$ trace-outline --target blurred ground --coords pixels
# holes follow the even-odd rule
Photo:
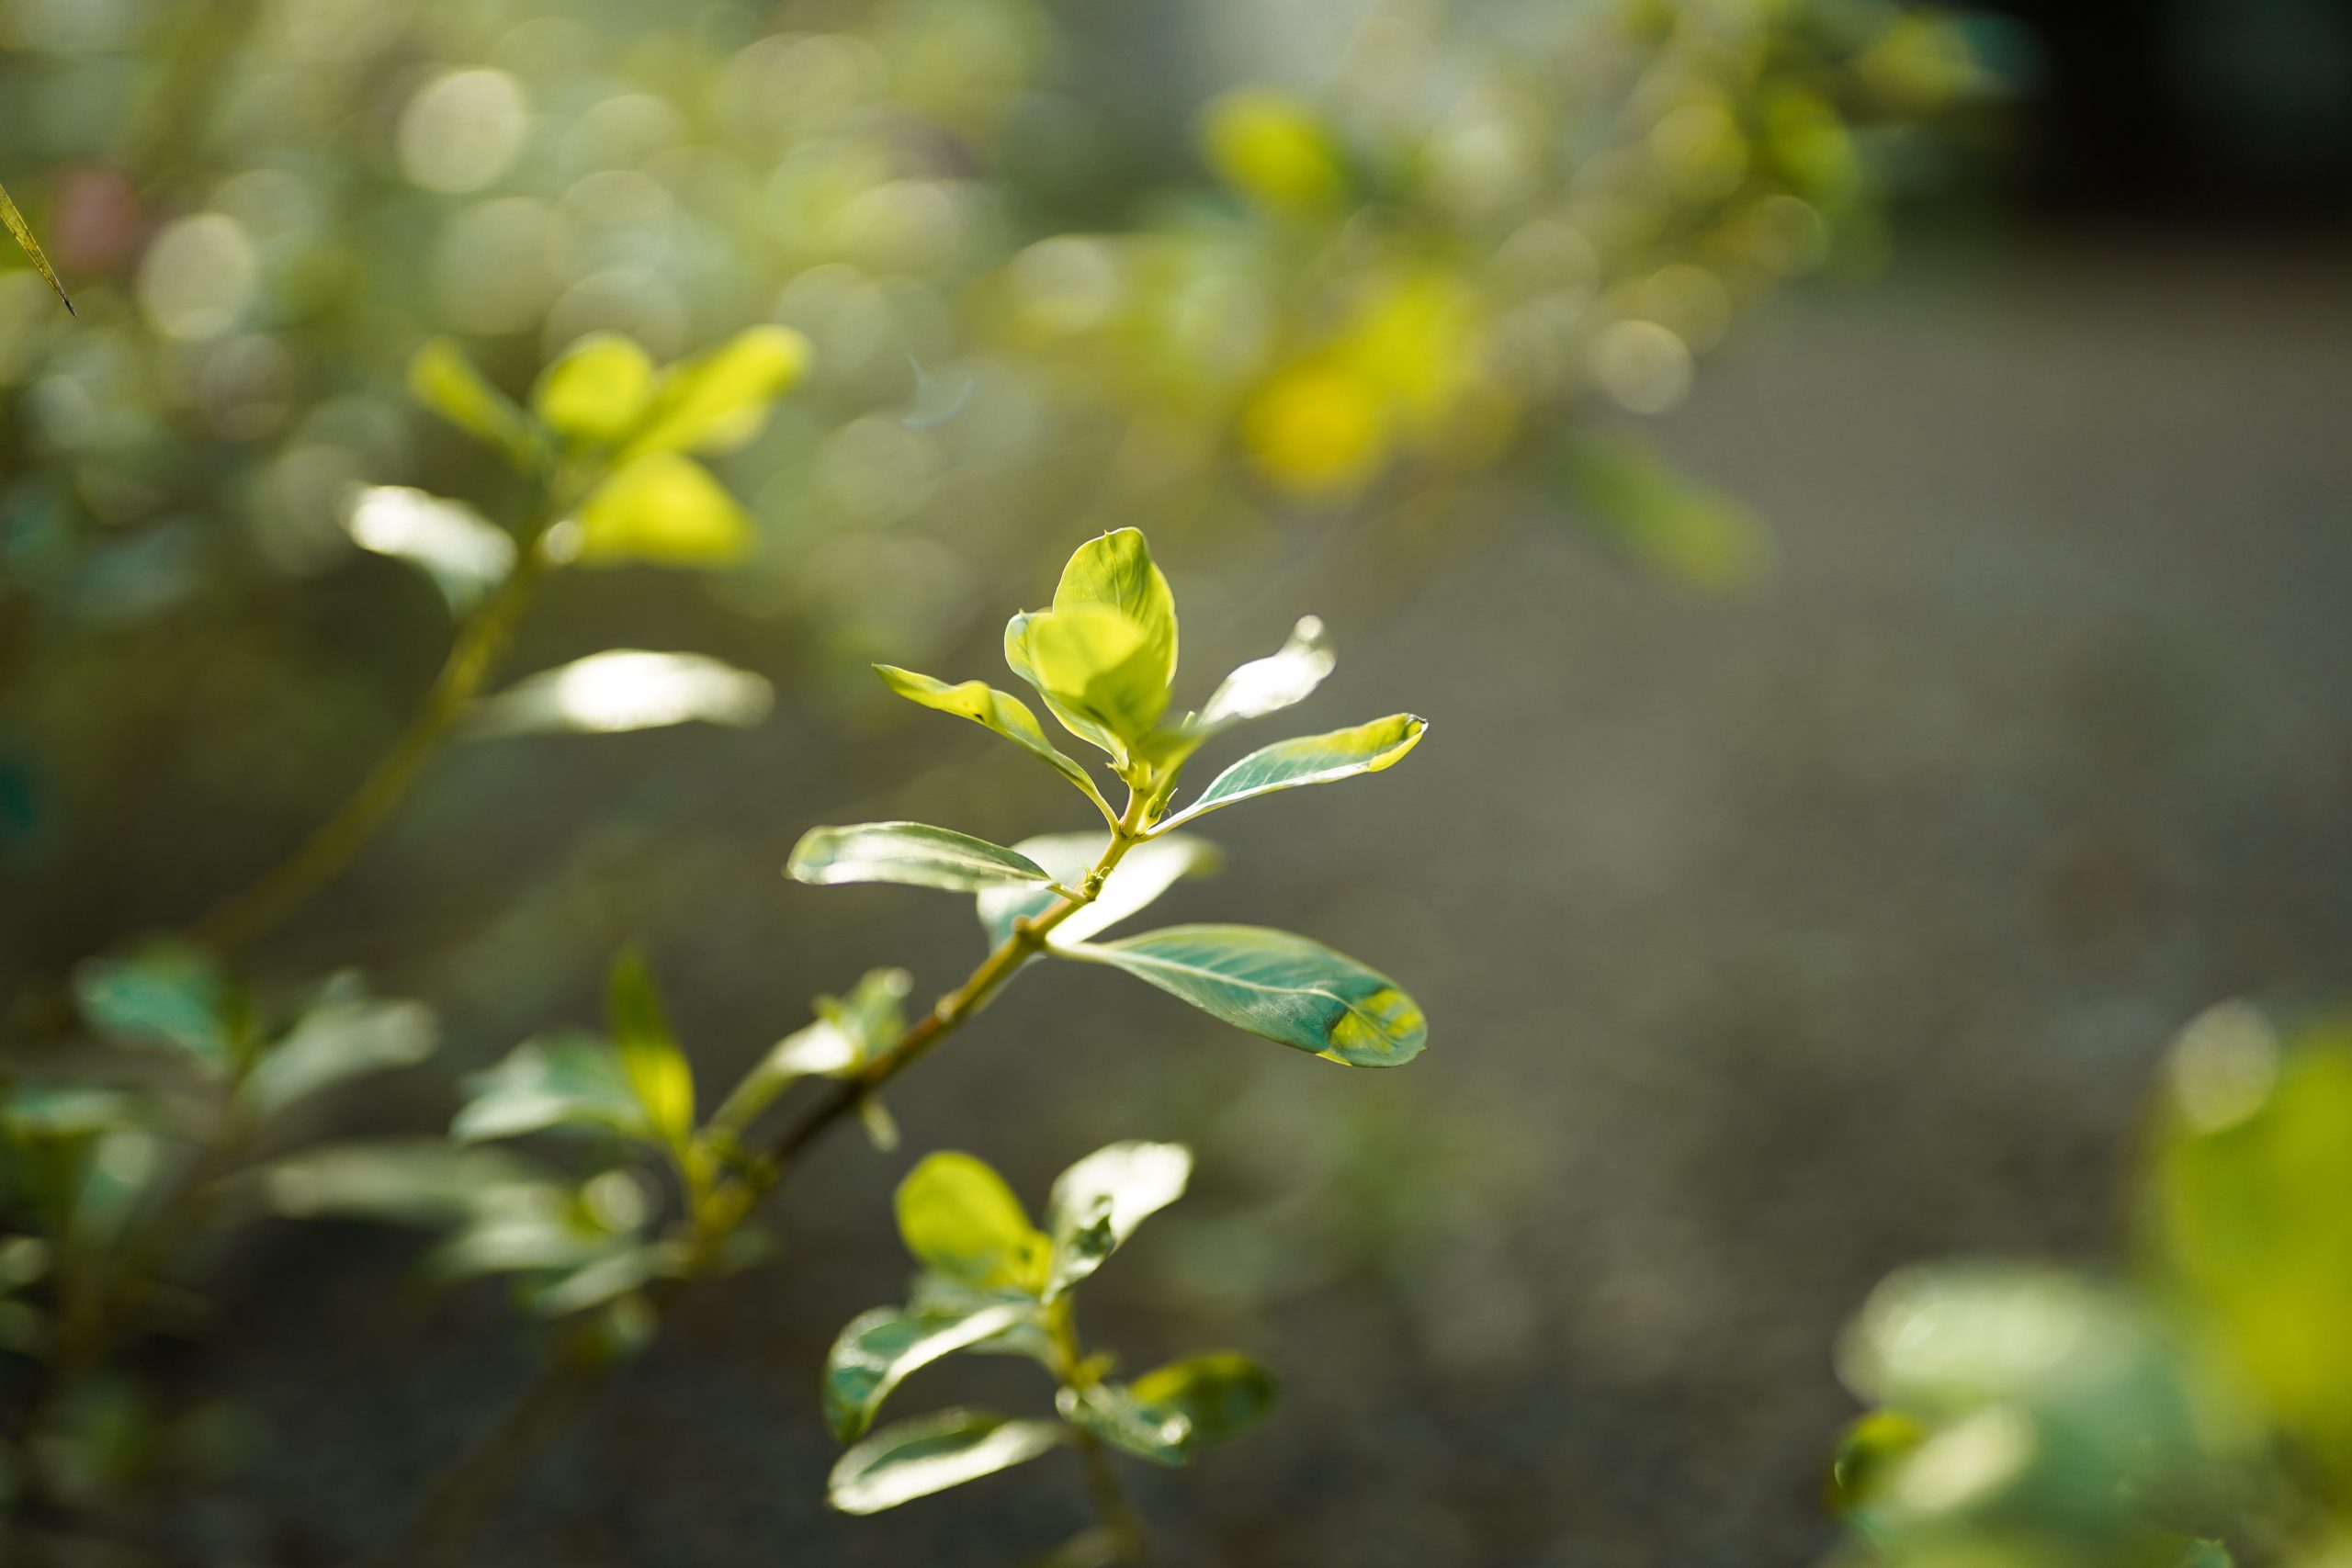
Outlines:
[[[1815,291],[1754,322],[1664,434],[1678,455],[1770,516],[1783,547],[1777,590],[1749,602],[1702,603],[1615,569],[1558,519],[1526,519],[1408,583],[1382,625],[1343,542],[1235,567],[1223,585],[1172,559],[1193,678],[1272,646],[1298,610],[1328,615],[1344,658],[1302,726],[1321,728],[1409,705],[1435,721],[1422,751],[1391,774],[1216,818],[1236,868],[1163,904],[1170,919],[1238,919],[1305,930],[1403,977],[1434,1021],[1430,1055],[1403,1073],[1353,1074],[1231,1033],[1112,975],[1035,975],[894,1097],[909,1153],[833,1145],[782,1212],[786,1261],[695,1301],[481,1545],[483,1564],[1014,1563],[1080,1525],[1078,1476],[1057,1460],[869,1521],[825,1515],[815,1368],[837,1325],[900,1287],[887,1192],[913,1151],[964,1145],[1002,1165],[1034,1200],[1065,1162],[1113,1136],[1187,1136],[1203,1176],[1093,1286],[1089,1328],[1136,1364],[1224,1342],[1260,1351],[1287,1376],[1287,1407],[1270,1431],[1190,1476],[1134,1478],[1171,1564],[1797,1564],[1830,1543],[1815,1498],[1824,1445],[1849,1410],[1830,1370],[1835,1331],[1876,1277],[1910,1258],[1977,1249],[2086,1256],[2109,1247],[2147,1070],[2179,1021],[2226,995],[2308,1002],[2352,984],[2352,735],[2345,349],[2352,332],[2341,254],[2195,250],[2161,236],[2107,234],[1908,265],[1873,292]],[[461,1059],[486,1060],[551,1012],[586,1019],[600,955],[631,931],[648,936],[698,1056],[731,1068],[872,963],[907,961],[929,996],[978,956],[967,910],[910,891],[797,889],[775,870],[809,821],[906,813],[1000,838],[1079,825],[1042,771],[936,717],[867,734],[807,710],[759,732],[517,743],[452,759],[370,867],[279,950],[289,972],[363,931],[383,984],[443,1006]],[[235,1274],[236,1331],[207,1371],[263,1416],[249,1495],[298,1527],[275,1539],[233,1506],[194,1528],[290,1565],[381,1544],[417,1482],[489,1420],[522,1372],[521,1340],[489,1292],[427,1306],[401,1289],[407,1251],[372,1232],[281,1231]],[[896,1399],[1035,1401],[1022,1367],[925,1372]],[[361,1110],[389,1128],[447,1106],[445,1067]],[[944,757],[950,765],[879,797],[855,781]],[[407,851],[452,833],[459,855],[427,865]]]

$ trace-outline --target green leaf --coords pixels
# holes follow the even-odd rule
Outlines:
[[[1136,677],[1158,687],[1163,703],[1175,673],[1178,660],[1178,630],[1172,593],[1167,580],[1152,559],[1142,532],[1131,527],[1111,531],[1080,546],[1067,562],[1054,598],[1052,611],[1059,615],[1080,610],[1106,609],[1116,613],[1141,631],[1147,656]]]
[[[1190,1464],[1204,1448],[1238,1438],[1262,1422],[1274,1404],[1277,1390],[1273,1376],[1250,1358],[1225,1351],[1164,1365],[1126,1386],[1099,1382],[1081,1390],[1065,1387],[1057,1394],[1057,1407],[1067,1420],[1125,1451],[1171,1468]]]
[[[673,1150],[683,1150],[691,1139],[695,1124],[695,1092],[690,1065],[668,1026],[647,962],[641,953],[631,948],[616,958],[608,981],[609,1024],[622,1071],[653,1133]]]
[[[17,207],[4,187],[0,187],[0,222],[14,238],[37,271],[72,314],[77,313],[44,252]]]
[[[481,376],[456,344],[445,338],[434,338],[418,350],[409,366],[408,387],[417,401],[458,428],[501,450],[519,468],[531,468],[538,460],[538,439],[522,411]]]
[[[1244,757],[1217,775],[1195,801],[1165,819],[1164,827],[1171,827],[1234,803],[1273,791],[1335,781],[1387,769],[1409,752],[1427,730],[1426,721],[1411,714],[1399,714],[1351,728],[1275,743]]]
[[[298,1218],[352,1217],[441,1228],[514,1203],[517,1196],[547,1191],[550,1186],[537,1167],[505,1151],[458,1146],[436,1140],[384,1140],[334,1145],[307,1149],[275,1159],[253,1175],[265,1199],[280,1213]]]
[[[959,1407],[888,1427],[843,1453],[828,1478],[828,1498],[833,1507],[850,1514],[870,1514],[996,1472],[1044,1454],[1066,1441],[1065,1428],[1051,1421],[1016,1419],[989,1412]]]
[[[1774,549],[1770,531],[1751,509],[1729,494],[1697,483],[1677,471],[1645,443],[1621,436],[1588,436],[1570,448],[1566,475],[1568,488],[1600,530],[1634,561],[1704,591],[1735,592],[1752,587],[1771,570]]]
[[[889,1393],[909,1374],[947,1355],[989,1338],[1034,1316],[1034,1308],[1020,1303],[994,1303],[967,1313],[914,1313],[893,1307],[875,1308],[852,1320],[837,1338],[827,1358],[822,1393],[826,1419],[836,1438],[846,1443],[863,1435]]]
[[[468,732],[476,738],[555,732],[618,734],[696,721],[745,728],[763,719],[773,705],[773,689],[767,679],[703,655],[614,648],[522,678],[503,691],[476,703],[468,716]]]
[[[741,1081],[713,1117],[714,1123],[740,1130],[748,1125],[792,1079],[809,1076],[849,1077],[894,1048],[905,1031],[901,1005],[911,987],[911,976],[902,968],[881,968],[867,972],[847,998],[816,998],[817,1021],[781,1040]]]
[[[123,957],[87,960],[74,969],[74,987],[83,1017],[103,1035],[119,1044],[175,1049],[209,1074],[221,1075],[232,1069],[237,1054],[236,1025],[231,1015],[233,1000],[232,982],[217,962],[194,948],[161,942]]]
[[[1074,945],[1057,952],[1122,969],[1241,1029],[1351,1066],[1390,1066],[1410,1060],[1425,1047],[1427,1024],[1419,1007],[1389,977],[1308,939],[1275,930],[1233,925],[1178,926],[1104,944]]]
[[[1041,883],[1050,880],[1045,870],[1014,851],[950,830],[911,822],[886,822],[839,828],[822,827],[812,829],[795,846],[786,874],[816,886],[877,881],[967,893],[1000,885]]]
[[[412,1066],[431,1056],[437,1043],[438,1026],[432,1010],[421,1002],[371,998],[356,972],[345,972],[329,980],[313,1004],[283,1039],[267,1048],[244,1079],[240,1094],[249,1117],[261,1123],[307,1097],[352,1077]]]
[[[1269,715],[1305,701],[1336,666],[1319,617],[1301,617],[1284,646],[1274,654],[1239,665],[1224,681],[1187,728],[1204,736],[1238,722]]]
[[[69,1138],[151,1127],[157,1122],[157,1105],[148,1097],[112,1086],[21,1079],[0,1089],[0,1132],[11,1139]]]
[[[356,492],[345,514],[345,528],[355,543],[372,552],[407,561],[431,578],[454,614],[463,615],[512,571],[517,554],[514,538],[467,506],[404,486],[371,486]]]
[[[813,355],[809,343],[801,333],[782,326],[763,325],[745,332],[701,359],[673,367],[662,378],[650,411],[626,446],[630,457],[688,451],[714,453],[740,449],[757,435],[771,404],[805,376]]]
[[[962,716],[1018,744],[1070,781],[1108,816],[1114,816],[1091,777],[1081,765],[1049,743],[1033,712],[1015,697],[976,679],[952,686],[934,678],[885,664],[873,666],[894,693],[932,709]]]
[[[1084,605],[1014,615],[1007,626],[1004,649],[1009,667],[1038,691],[1056,718],[1075,735],[1104,750],[1120,765],[1148,737],[1168,705],[1169,690],[1154,674],[1157,660],[1146,629],[1116,609]]]
[[[655,1280],[679,1276],[689,1263],[684,1245],[669,1243],[627,1243],[547,1280],[528,1292],[529,1306],[541,1316],[554,1318],[594,1309],[636,1291]]]
[[[758,536],[750,516],[707,469],[691,458],[666,451],[630,459],[592,494],[577,514],[579,560],[594,566],[640,561],[684,568],[722,568],[738,564],[751,554]]]
[[[1273,1409],[1279,1387],[1272,1372],[1250,1358],[1235,1352],[1216,1352],[1169,1363],[1139,1377],[1129,1385],[1129,1393],[1147,1409],[1181,1416],[1188,1426],[1183,1444],[1188,1452],[1238,1438],[1261,1424]]]
[[[1047,1210],[1052,1248],[1046,1294],[1049,1301],[1095,1271],[1146,1218],[1182,1196],[1193,1165],[1190,1150],[1179,1144],[1134,1141],[1111,1145],[1074,1163],[1056,1180]]]
[[[1103,884],[1093,902],[1064,919],[1049,935],[1049,943],[1080,942],[1143,909],[1186,875],[1213,874],[1222,863],[1222,854],[1214,844],[1192,835],[1175,833],[1151,839],[1130,849]],[[1109,840],[1103,833],[1044,835],[1022,841],[1013,848],[1048,872],[1059,886],[1076,887],[1100,859]],[[1038,918],[1064,900],[1050,888],[1015,886],[983,889],[978,896],[978,915],[992,947],[1010,938],[1014,919]]]
[[[594,1128],[641,1140],[652,1135],[649,1120],[615,1051],[606,1042],[581,1032],[561,1032],[527,1039],[497,1066],[468,1081],[469,1100],[452,1122],[450,1136],[461,1143],[507,1138],[558,1126]]]
[[[635,342],[613,333],[597,333],[582,337],[546,371],[535,393],[534,407],[541,421],[558,434],[600,444],[616,442],[639,422],[654,396],[656,369],[650,356]]]
[[[897,1190],[895,1207],[900,1233],[910,1254],[925,1268],[964,1284],[985,1289],[1009,1288],[1033,1293],[1043,1286],[1050,1250],[1048,1240],[1034,1227],[1018,1198],[989,1166],[969,1154],[944,1150],[926,1156],[906,1177]]]

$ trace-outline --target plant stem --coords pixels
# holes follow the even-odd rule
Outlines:
[[[1148,1555],[1146,1534],[1139,1516],[1127,1500],[1109,1454],[1101,1440],[1084,1427],[1073,1425],[1071,1429],[1086,1479],[1088,1492],[1113,1562],[1123,1568],[1148,1568]],[[1067,1391],[1079,1397],[1100,1375],[1087,1367],[1075,1326],[1075,1298],[1067,1292],[1054,1302],[1048,1313],[1048,1330],[1052,1340],[1055,1375]]]
[[[808,1111],[709,1194],[693,1221],[692,1262],[686,1272],[654,1282],[643,1292],[657,1319],[667,1315],[695,1284],[712,1276],[711,1266],[738,1226],[789,1177],[797,1160],[826,1134],[981,1010],[1045,944],[1047,934],[1097,897],[1105,880],[1130,849],[1143,840],[1139,801],[1132,801],[1098,863],[1059,905],[1033,919],[1023,919],[958,987],[943,997],[891,1048],[853,1077],[833,1080]],[[604,1364],[581,1354],[563,1354],[480,1447],[438,1479],[399,1549],[380,1561],[408,1568],[429,1568],[477,1526],[487,1510],[521,1478],[535,1452],[593,1393]]]
[[[533,527],[506,579],[463,623],[437,678],[392,748],[330,818],[312,832],[291,857],[246,890],[220,903],[187,929],[191,940],[224,953],[252,943],[329,884],[345,869],[403,801],[460,715],[494,669],[552,563],[544,543],[545,525]]]

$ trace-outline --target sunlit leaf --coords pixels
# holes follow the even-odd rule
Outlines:
[[[442,337],[428,341],[411,360],[408,377],[409,390],[418,402],[459,429],[501,450],[519,468],[530,468],[537,462],[538,442],[524,412],[481,376],[456,344]]]
[[[246,1076],[240,1092],[248,1113],[255,1122],[266,1121],[304,1098],[352,1077],[413,1065],[429,1057],[437,1044],[438,1026],[431,1009],[419,1001],[371,998],[356,973],[346,972],[329,980],[320,996],[284,1038],[267,1047]]]
[[[1388,977],[1306,938],[1273,930],[1228,924],[1174,927],[1102,944],[1072,945],[1065,954],[1116,966],[1239,1028],[1349,1066],[1394,1066],[1419,1054],[1426,1043],[1426,1022],[1417,1004]]]
[[[621,1245],[543,1283],[527,1294],[531,1309],[546,1318],[560,1317],[599,1307],[659,1279],[678,1276],[687,1262],[683,1247],[670,1243],[631,1244]]]
[[[1182,1195],[1192,1168],[1192,1153],[1182,1145],[1136,1141],[1111,1145],[1076,1162],[1057,1179],[1049,1201],[1047,1224],[1053,1245],[1046,1293],[1049,1301],[1091,1274],[1150,1215]]]
[[[192,948],[163,942],[122,957],[86,960],[74,971],[75,997],[84,1018],[104,1036],[119,1043],[176,1050],[211,1074],[227,1073],[236,1055],[236,1024],[230,1015],[234,999],[229,978],[214,960]]]
[[[512,570],[517,555],[514,538],[467,506],[403,486],[373,486],[356,491],[345,518],[345,530],[360,547],[410,562],[430,577],[456,614],[468,610]]]
[[[577,559],[594,566],[640,561],[684,568],[722,568],[737,564],[751,555],[758,537],[751,518],[726,488],[700,463],[673,452],[660,452],[633,458],[606,479],[582,506],[577,516]]]
[[[1249,754],[1219,773],[1193,803],[1164,819],[1172,827],[1233,803],[1273,791],[1340,780],[1389,768],[1409,752],[1427,730],[1426,721],[1410,714],[1398,714],[1355,728],[1280,742]]]
[[[1114,607],[1085,605],[1015,615],[1007,625],[1004,649],[1010,669],[1037,690],[1057,719],[1072,733],[1121,761],[1147,738],[1165,710],[1170,692],[1156,671],[1160,663],[1147,630]]]
[[[827,1422],[839,1441],[849,1442],[863,1435],[889,1393],[909,1374],[945,1356],[999,1334],[1033,1315],[1034,1309],[1016,1303],[996,1303],[967,1313],[911,1313],[899,1308],[882,1307],[862,1314],[843,1328],[828,1355],[824,1374],[823,1399]]]
[[[1770,571],[1773,557],[1772,535],[1754,512],[1735,497],[1697,483],[1674,469],[1645,444],[1628,437],[1589,435],[1571,447],[1566,474],[1570,489],[1589,516],[1619,547],[1639,563],[1702,589],[1726,592],[1749,588]]]
[[[820,827],[804,835],[791,854],[786,874],[802,882],[820,886],[876,881],[967,893],[999,885],[1043,883],[1050,879],[1042,868],[1012,850],[946,829],[911,822],[884,822],[840,828]]]
[[[1869,1413],[1849,1425],[1838,1439],[1828,1475],[1828,1500],[1834,1512],[1847,1516],[1866,1505],[1901,1463],[1927,1438],[1927,1428],[1917,1419],[1899,1411],[1879,1410]]]
[[[1156,684],[1163,694],[1172,683],[1178,662],[1178,628],[1172,592],[1164,575],[1153,561],[1141,531],[1122,527],[1085,542],[1070,556],[1057,584],[1051,609],[1058,615],[1087,609],[1108,609],[1138,628],[1143,637],[1145,661],[1136,678]]]
[[[818,997],[814,1005],[819,1019],[779,1042],[740,1082],[712,1119],[717,1122],[739,1130],[749,1123],[790,1081],[806,1076],[849,1076],[892,1049],[905,1031],[901,1005],[911,987],[911,975],[899,967],[870,970],[846,998]]]
[[[266,1201],[280,1213],[298,1218],[330,1217],[362,1218],[438,1228],[465,1220],[500,1203],[513,1190],[544,1190],[546,1179],[537,1167],[503,1151],[457,1145],[435,1140],[383,1140],[310,1148],[272,1160],[254,1175]]]
[[[956,1408],[887,1427],[845,1452],[831,1472],[828,1484],[829,1502],[839,1510],[853,1514],[870,1514],[1001,1471],[1050,1451],[1066,1440],[1066,1430],[1057,1422],[1017,1419],[974,1409]]]
[[[913,1168],[898,1188],[895,1204],[899,1231],[910,1254],[927,1269],[978,1288],[1011,1288],[1033,1292],[1042,1286],[1049,1254],[1049,1241],[1031,1224],[1025,1210],[1001,1176],[984,1162],[967,1154],[944,1150],[929,1155]]]
[[[628,433],[644,415],[655,393],[656,368],[649,355],[635,342],[615,333],[598,333],[581,339],[547,370],[535,392],[534,407],[541,421],[559,434],[597,443],[611,443]]]
[[[695,1091],[690,1066],[668,1024],[646,960],[640,952],[625,950],[612,967],[607,988],[609,1024],[622,1071],[653,1133],[674,1149],[684,1147],[695,1127]]]
[[[575,1031],[537,1036],[515,1048],[502,1063],[469,1080],[469,1100],[451,1124],[451,1137],[462,1142],[508,1138],[560,1125],[610,1131],[632,1138],[648,1137],[651,1127],[613,1047],[602,1039]]]
[[[1067,1422],[1118,1450],[1161,1465],[1175,1467],[1190,1462],[1183,1445],[1188,1425],[1181,1415],[1151,1409],[1139,1403],[1124,1386],[1105,1382],[1080,1388],[1065,1386],[1057,1393],[1057,1408]]]
[[[1200,133],[1206,157],[1223,179],[1259,204],[1275,211],[1296,213],[1320,212],[1340,203],[1349,184],[1335,143],[1313,107],[1292,95],[1272,88],[1253,86],[1236,89],[1220,96],[1204,111]]]
[[[1096,784],[1081,765],[1049,743],[1033,712],[1015,697],[975,679],[953,686],[926,675],[878,663],[875,668],[893,692],[927,707],[965,716],[1023,747],[1067,778],[1108,813]]]
[[[631,649],[609,649],[525,678],[477,704],[468,723],[477,737],[548,732],[620,733],[697,721],[741,728],[757,724],[771,709],[774,689],[764,678],[703,655]]]
[[[1048,940],[1058,944],[1081,942],[1145,908],[1182,877],[1213,874],[1222,863],[1221,852],[1208,841],[1189,834],[1172,833],[1148,840],[1129,850],[1103,884],[1094,901],[1057,924]],[[1014,849],[1046,870],[1059,886],[1076,887],[1098,862],[1108,841],[1104,833],[1050,834],[1021,841]],[[983,889],[978,896],[978,915],[992,946],[1010,938],[1014,919],[1040,917],[1064,900],[1049,888],[1017,886]]]
[[[1272,1413],[1279,1390],[1272,1373],[1252,1359],[1231,1351],[1200,1355],[1164,1365],[1135,1379],[1128,1391],[1146,1409],[1182,1416],[1188,1426],[1184,1444],[1188,1451],[1233,1440],[1251,1431]]]
[[[739,449],[756,436],[774,400],[790,389],[807,373],[813,354],[807,337],[788,328],[767,324],[746,331],[701,359],[673,367],[662,378],[645,419],[628,438],[626,450],[633,457],[689,451],[711,453]]]
[[[1330,672],[1337,661],[1326,639],[1323,623],[1316,616],[1300,618],[1289,638],[1277,653],[1239,665],[1225,679],[1193,722],[1193,729],[1211,732],[1238,722],[1268,715],[1304,701]]]
[[[4,187],[0,187],[0,222],[16,241],[37,271],[71,313],[77,313],[47,256],[14,202]]]

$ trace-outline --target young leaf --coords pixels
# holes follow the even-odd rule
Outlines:
[[[37,271],[72,314],[77,313],[44,252],[17,207],[4,187],[0,187],[0,222],[14,238]]]
[[[650,1122],[614,1050],[604,1041],[579,1032],[537,1036],[515,1048],[503,1062],[469,1080],[469,1100],[453,1122],[449,1135],[460,1144],[506,1138],[560,1125],[596,1128],[639,1139],[650,1136]]]
[[[1211,733],[1236,723],[1268,715],[1304,701],[1335,668],[1335,658],[1327,641],[1321,619],[1311,615],[1301,618],[1283,648],[1274,654],[1239,665],[1226,678],[1188,728],[1201,734]]]
[[[1219,773],[1194,802],[1166,818],[1164,827],[1171,827],[1241,800],[1277,790],[1335,781],[1391,767],[1413,749],[1427,729],[1426,720],[1401,713],[1355,728],[1276,743],[1246,756]]]
[[[580,560],[595,566],[638,561],[685,568],[721,568],[737,564],[752,554],[757,533],[749,515],[708,470],[687,457],[660,451],[630,460],[602,485],[582,507],[577,518]]]
[[[1049,1252],[1048,1239],[1035,1229],[1018,1198],[990,1167],[969,1154],[944,1150],[924,1157],[902,1181],[896,1194],[896,1214],[909,1253],[927,1269],[969,1286],[1035,1292],[1043,1283]]]
[[[1395,1066],[1419,1055],[1426,1043],[1426,1023],[1419,1008],[1390,978],[1306,938],[1269,929],[1227,925],[1194,925],[1170,928],[1103,944],[1081,944],[1056,950],[1066,955],[1116,966],[1245,1031],[1351,1066]]]
[[[1192,835],[1178,833],[1155,838],[1132,848],[1105,880],[1095,900],[1057,924],[1048,940],[1057,944],[1082,941],[1140,911],[1184,876],[1215,873],[1223,859],[1216,845]],[[1060,886],[1075,887],[1100,859],[1108,840],[1101,833],[1044,835],[1022,841],[1015,849],[1048,872]],[[1062,900],[1051,888],[1020,886],[983,889],[978,896],[978,915],[991,946],[1001,944],[1012,935],[1013,920],[1042,916]]]
[[[1046,871],[1017,852],[951,830],[911,822],[886,822],[842,828],[820,827],[807,832],[793,851],[786,874],[816,886],[877,881],[967,893],[1000,885],[1042,883],[1050,880]]]
[[[951,686],[932,677],[878,663],[874,667],[893,692],[926,707],[965,716],[1023,747],[1073,783],[1109,817],[1115,817],[1083,767],[1050,743],[1032,711],[1016,698],[977,679]]]
[[[428,341],[412,358],[408,374],[409,389],[418,402],[458,428],[503,452],[517,468],[529,468],[537,462],[538,441],[522,411],[481,376],[456,344],[444,337]]]
[[[1152,559],[1141,531],[1129,527],[1111,531],[1080,546],[1066,564],[1051,606],[1057,615],[1080,609],[1104,608],[1114,612],[1141,630],[1147,656],[1136,679],[1156,684],[1163,695],[1173,681],[1178,660],[1178,630],[1171,589]]]
[[[1128,1392],[1148,1409],[1182,1416],[1189,1429],[1184,1443],[1188,1450],[1232,1440],[1260,1425],[1272,1411],[1279,1392],[1274,1375],[1254,1359],[1231,1351],[1197,1356],[1165,1365],[1134,1380]]]
[[[1182,1195],[1192,1168],[1191,1152],[1182,1145],[1136,1141],[1111,1145],[1080,1160],[1062,1173],[1053,1187],[1048,1211],[1052,1252],[1045,1297],[1050,1301],[1092,1272],[1150,1215]]]
[[[675,366],[663,377],[649,412],[626,446],[629,457],[688,451],[716,453],[740,449],[757,435],[770,405],[805,375],[813,353],[805,336],[783,326],[764,325],[745,332],[700,360]]]
[[[474,705],[467,721],[469,732],[477,738],[548,732],[620,733],[698,721],[741,728],[757,724],[773,706],[773,688],[765,678],[703,655],[614,648],[525,678]]]
[[[1012,1328],[1034,1314],[1021,1303],[995,1303],[964,1313],[915,1313],[894,1307],[876,1308],[859,1315],[844,1327],[827,1357],[822,1396],[827,1422],[838,1440],[847,1443],[864,1435],[888,1393],[908,1375],[928,1364]]]
[[[1083,604],[1013,616],[1004,634],[1007,662],[1013,671],[1035,688],[1063,727],[1121,761],[1150,734],[1166,707],[1170,691],[1157,672],[1160,662],[1147,629],[1119,610],[1104,605]]]
[[[666,1021],[643,953],[632,949],[624,952],[615,962],[608,982],[609,1024],[623,1073],[653,1133],[673,1149],[683,1149],[691,1137],[695,1123],[695,1094],[691,1069]]]
[[[534,395],[534,407],[541,421],[560,434],[597,443],[611,443],[625,434],[640,420],[654,394],[656,369],[650,356],[635,342],[615,333],[598,333],[582,338],[547,370]]]
[[[1066,1431],[1057,1422],[1020,1420],[984,1411],[954,1408],[884,1428],[843,1454],[829,1476],[828,1495],[831,1506],[849,1514],[870,1514],[992,1473],[1042,1455],[1066,1440]]]
[[[263,1054],[242,1084],[242,1098],[251,1120],[261,1123],[304,1098],[350,1077],[410,1066],[428,1058],[437,1044],[437,1024],[433,1011],[421,1001],[372,998],[355,972],[346,972],[333,977],[290,1032]]]

